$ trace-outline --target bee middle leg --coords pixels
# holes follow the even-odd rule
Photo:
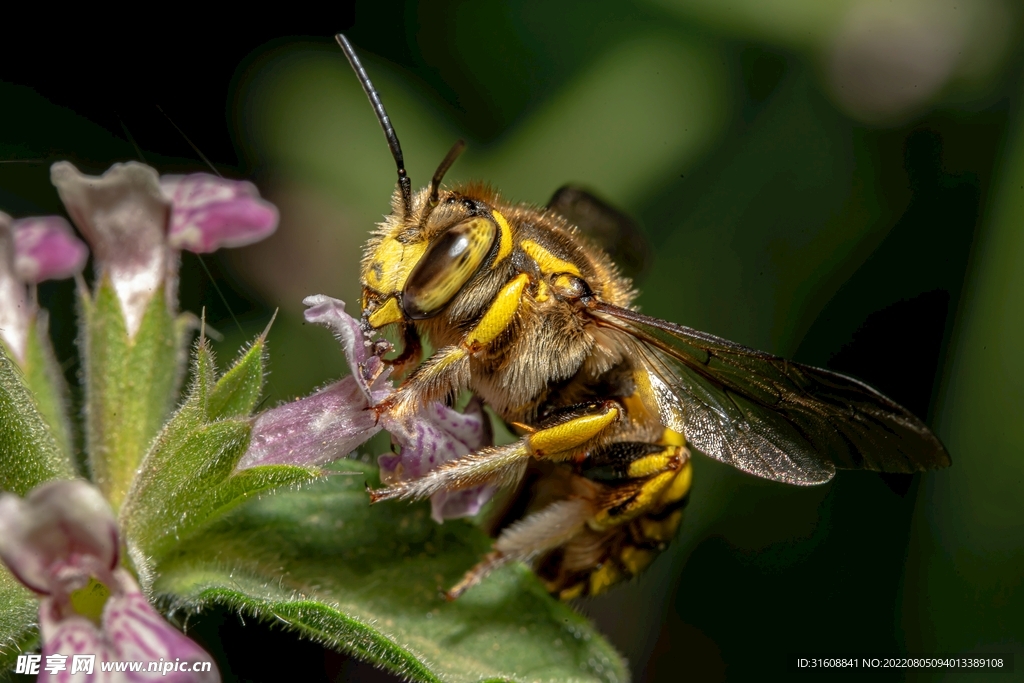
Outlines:
[[[623,413],[622,405],[613,399],[600,402],[584,404],[561,411],[558,415],[541,424],[540,428],[507,445],[483,449],[444,464],[418,479],[402,482],[370,492],[371,503],[395,499],[423,499],[441,490],[454,491],[486,484],[506,486],[516,483],[523,475],[530,458],[564,461],[584,458],[599,436],[617,422]]]

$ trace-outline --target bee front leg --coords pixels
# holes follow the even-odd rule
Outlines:
[[[469,386],[470,374],[470,357],[493,341],[512,324],[521,305],[524,291],[529,282],[529,274],[521,273],[505,284],[476,325],[459,344],[441,348],[413,373],[384,405],[377,407],[378,413],[388,410],[398,416],[410,415],[419,407],[433,401],[443,400],[456,394]]]

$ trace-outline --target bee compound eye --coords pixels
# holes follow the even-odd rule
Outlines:
[[[462,288],[481,267],[497,238],[497,227],[489,218],[475,217],[456,225],[435,239],[411,272],[403,289],[402,304],[403,311],[410,319],[423,319],[431,317],[440,311]]]

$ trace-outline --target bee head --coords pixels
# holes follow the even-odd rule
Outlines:
[[[403,220],[397,206],[368,244],[362,267],[361,280],[363,288],[363,318],[372,330],[391,323],[423,320],[437,315],[488,262],[494,261],[503,246],[511,247],[511,234],[507,221],[484,199],[467,196],[457,190],[438,193],[438,187],[445,163],[430,185],[412,198],[412,220]]]
[[[429,186],[413,196],[400,144],[379,96],[352,46],[344,35],[338,34],[336,38],[356,74],[376,113],[397,166],[398,184],[392,203],[392,211],[368,245],[361,271],[363,318],[369,328],[376,329],[388,324],[433,317],[453,298],[481,267],[497,243],[505,243],[509,231],[507,223],[486,202],[450,192],[441,193],[440,184],[445,174],[464,149],[464,141],[458,140],[436,170]]]

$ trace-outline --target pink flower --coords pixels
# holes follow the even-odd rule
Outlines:
[[[160,177],[160,188],[173,204],[167,241],[172,248],[189,250],[195,253],[210,253],[222,247],[241,247],[260,241],[275,231],[279,214],[273,205],[260,199],[257,187],[246,181],[233,181],[201,173],[185,176],[169,175]]]
[[[321,295],[306,298],[306,320],[330,327],[341,343],[352,374],[307,397],[264,412],[256,418],[248,450],[239,462],[238,469],[267,464],[318,465],[342,458],[384,428],[390,433],[399,453],[382,455],[379,459],[382,480],[388,483],[417,478],[448,461],[490,444],[492,438],[488,419],[478,401],[472,401],[464,412],[460,413],[440,403],[431,404],[412,416],[398,419],[386,411],[378,417],[373,408],[387,399],[395,391],[389,380],[390,370],[379,357],[391,347],[381,342],[374,343],[364,337],[358,321],[345,313],[345,302]],[[432,516],[437,521],[474,515],[493,494],[493,487],[478,487],[458,492],[440,492],[432,495]]]
[[[18,362],[23,360],[29,327],[37,314],[36,306],[28,295],[28,287],[45,280],[71,277],[83,269],[88,253],[85,245],[76,237],[65,219],[55,216],[28,218],[12,221],[7,214],[0,212],[0,338]]]
[[[162,285],[170,307],[175,304],[179,251],[185,249],[199,253],[209,253],[221,247],[241,246],[263,239],[275,230],[278,222],[278,212],[272,204],[260,199],[254,186],[247,182],[227,180],[204,174],[159,177],[154,169],[136,162],[114,165],[100,177],[82,175],[70,162],[57,162],[51,168],[51,179],[74,222],[93,248],[99,278],[109,278],[121,304],[130,338],[137,331],[147,304]]]
[[[15,271],[18,278],[24,282],[34,284],[47,280],[73,277],[83,269],[88,256],[88,250],[84,243],[75,236],[71,227],[64,218],[57,216],[42,216],[16,220],[12,223],[15,245]]]
[[[173,681],[177,683],[216,683],[221,678],[209,655],[154,612],[131,574],[118,566],[119,540],[113,512],[98,490],[84,480],[48,482],[31,491],[24,499],[9,493],[0,494],[0,558],[24,585],[41,595],[39,614],[44,664],[57,662],[48,680],[67,681]],[[187,670],[147,672],[148,662],[201,663],[198,671]],[[102,671],[104,662],[145,661],[142,672]],[[75,670],[76,655],[95,655],[90,671]]]

